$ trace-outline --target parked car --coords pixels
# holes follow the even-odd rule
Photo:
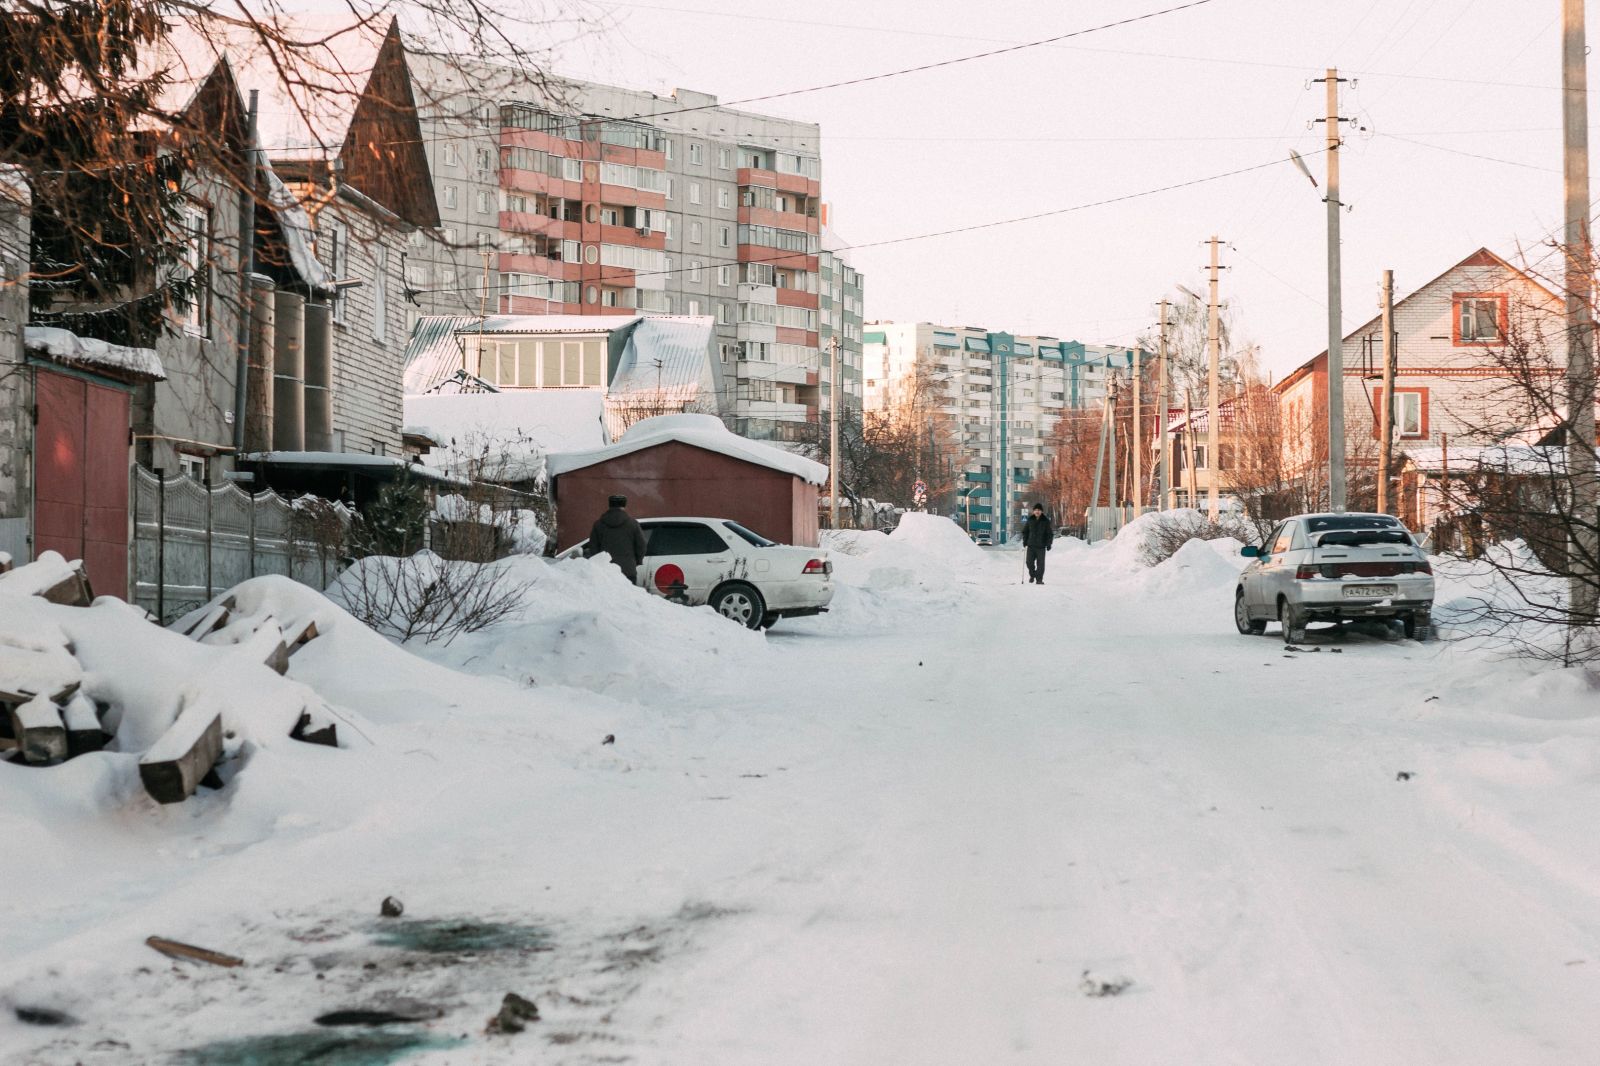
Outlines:
[[[1261,547],[1245,546],[1241,554],[1254,559],[1241,574],[1235,592],[1234,617],[1240,634],[1263,634],[1269,621],[1278,621],[1288,642],[1302,641],[1309,623],[1373,618],[1399,620],[1408,638],[1428,639],[1435,588],[1430,562],[1413,536],[1394,518],[1385,514],[1300,514],[1281,523]]]
[[[990,534],[986,532],[980,532],[974,535],[975,544],[980,547],[988,547],[992,546],[992,538]]]
[[[635,580],[640,587],[670,600],[690,605],[708,604],[726,617],[750,628],[769,628],[780,619],[825,613],[834,593],[832,581],[833,566],[825,551],[775,543],[729,519],[673,517],[640,519],[647,546]],[[563,551],[557,559],[581,557],[586,540]]]

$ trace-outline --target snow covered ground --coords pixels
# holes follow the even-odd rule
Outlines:
[[[645,599],[600,564],[542,564],[523,620],[413,654],[376,637],[310,592],[269,578],[240,593],[281,617],[315,615],[322,634],[292,659],[288,681],[308,685],[342,721],[340,751],[258,736],[229,765],[227,787],[166,808],[147,800],[128,753],[88,754],[51,769],[0,766],[0,1062],[374,1063],[971,1064],[1569,1064],[1600,1061],[1600,848],[1600,694],[1588,673],[1523,667],[1481,647],[1409,643],[1375,633],[1312,637],[1305,652],[1233,633],[1229,595],[1240,561],[1227,542],[1189,545],[1161,567],[1139,566],[1132,543],[1057,542],[1043,587],[1026,586],[1020,552],[976,550],[943,525],[914,517],[900,533],[837,535],[835,612],[753,636],[710,614]],[[106,647],[116,608],[31,607],[37,625],[60,624],[84,657],[127,670],[132,651]],[[150,672],[206,666],[213,652],[157,631],[140,653]],[[244,957],[235,970],[172,962],[144,946],[156,934]],[[535,999],[544,1017],[519,1036],[483,1033],[505,991]],[[312,1019],[345,1008],[394,1009],[426,1020],[371,1029],[319,1028]],[[61,1011],[76,1024],[25,1025],[14,1009]],[[403,918],[378,917],[385,895],[405,901]]]

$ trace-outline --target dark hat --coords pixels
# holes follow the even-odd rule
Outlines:
[[[1032,509],[1041,511],[1044,509],[1042,503],[1037,502],[1033,504]]]
[[[623,495],[611,495],[608,499],[608,505],[612,507],[625,507],[627,503],[627,497]]]

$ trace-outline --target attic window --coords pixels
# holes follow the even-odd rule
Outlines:
[[[1499,343],[1504,337],[1507,297],[1503,294],[1489,293],[1456,294],[1454,302],[1454,341],[1458,345]]]

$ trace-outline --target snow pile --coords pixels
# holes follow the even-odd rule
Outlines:
[[[1186,542],[1168,559],[1145,572],[1144,587],[1152,596],[1180,596],[1200,594],[1229,594],[1248,560],[1239,555],[1240,543],[1232,537],[1209,541],[1193,540]]]
[[[889,627],[903,621],[906,611],[924,612],[958,608],[969,600],[972,585],[984,582],[994,571],[994,562],[950,518],[922,513],[906,513],[890,536],[868,531],[836,531],[823,534],[835,568],[836,592],[828,617],[831,625],[868,629]]]
[[[521,554],[491,565],[503,568],[505,582],[521,588],[521,605],[508,617],[480,631],[429,644],[413,642],[409,649],[429,661],[468,673],[507,678],[524,687],[562,686],[634,700],[673,691],[691,694],[709,677],[724,671],[727,661],[766,654],[763,636],[725,620],[707,607],[684,607],[648,593],[628,582],[604,556],[556,562]],[[364,560],[342,574],[327,593],[337,602],[352,595],[365,566],[377,565],[379,560]]]
[[[854,557],[865,555],[885,545],[887,541],[885,533],[874,530],[839,529],[841,530],[822,530],[819,536],[820,546],[834,556],[842,555]]]
[[[441,443],[422,460],[429,467],[489,480],[511,482],[538,481],[544,477],[546,457],[551,452],[594,449],[605,445],[604,393],[594,389],[527,389],[476,393],[408,395],[404,399],[405,421],[426,426],[430,435]]]
[[[1154,566],[1161,562],[1173,540],[1187,532],[1193,540],[1217,539],[1230,545],[1234,553],[1245,542],[1254,542],[1253,532],[1242,516],[1235,514],[1221,514],[1218,524],[1225,536],[1216,539],[1208,536],[1216,531],[1205,514],[1196,509],[1179,508],[1161,512],[1149,512],[1132,518],[1110,541],[1103,541],[1094,546],[1105,564],[1119,569],[1132,570]]]

